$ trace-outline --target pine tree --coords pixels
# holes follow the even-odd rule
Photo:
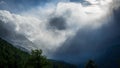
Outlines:
[[[25,66],[27,66],[24,68],[42,68],[49,64],[49,62],[46,58],[46,57],[42,55],[42,50],[32,50],[29,58],[28,59],[28,60]]]
[[[88,63],[87,63],[85,68],[97,68],[97,66],[93,60],[89,60]]]

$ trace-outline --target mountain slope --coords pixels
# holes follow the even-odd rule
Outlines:
[[[20,66],[25,66],[23,65],[24,63],[24,62],[20,60],[27,60],[27,57],[30,55],[28,53],[21,51],[21,50],[14,47],[9,43],[4,40],[0,38],[0,68],[23,68]],[[20,67],[17,67],[18,66]]]
[[[0,38],[0,68],[24,68],[24,66],[27,60],[30,55],[28,53],[21,50],[15,47],[11,44],[4,40]],[[76,66],[65,62],[53,60],[49,60],[52,66],[47,66],[47,68],[76,68]]]
[[[76,68],[78,67],[72,64],[67,63],[62,61],[50,60],[51,64],[52,62],[53,68]]]

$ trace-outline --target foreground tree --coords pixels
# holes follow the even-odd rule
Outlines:
[[[97,68],[97,66],[93,60],[89,60],[88,63],[87,63],[85,68]]]
[[[45,56],[42,55],[42,50],[32,50],[29,58],[28,57],[28,61],[26,63],[25,68],[43,68],[48,65],[49,65],[49,61],[47,60]]]

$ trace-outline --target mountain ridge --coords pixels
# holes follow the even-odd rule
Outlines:
[[[17,47],[19,48],[17,48],[3,39],[1,37],[0,40],[0,68],[24,68],[25,63],[24,65],[25,62],[28,58],[30,54],[27,52],[21,50],[21,48]],[[52,63],[52,67],[47,66],[49,67],[47,68],[77,68],[75,65],[67,63],[68,62],[59,61],[50,59],[46,59],[48,60]],[[20,61],[23,60],[25,61]]]

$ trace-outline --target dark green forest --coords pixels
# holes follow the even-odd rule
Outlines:
[[[53,60],[49,59],[47,59],[47,57],[42,55],[42,50],[32,50],[30,54],[21,50],[21,49],[15,47],[11,44],[4,40],[0,38],[0,68],[77,68],[75,65],[60,61]]]

